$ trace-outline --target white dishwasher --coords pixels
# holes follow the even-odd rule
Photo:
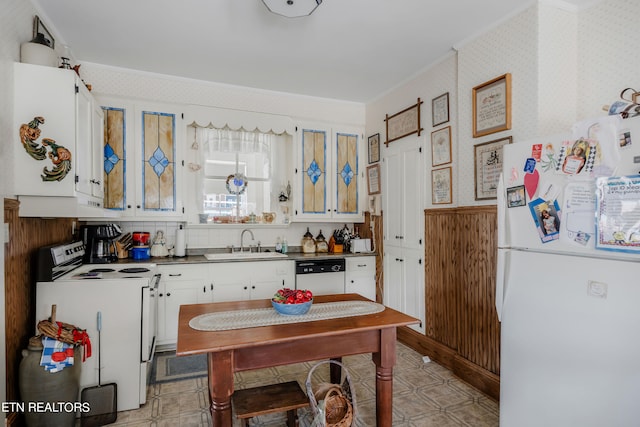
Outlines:
[[[342,294],[345,292],[345,258],[335,258],[333,259],[301,260],[296,260],[296,289],[308,289],[315,295]]]

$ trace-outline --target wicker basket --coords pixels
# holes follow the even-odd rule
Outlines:
[[[86,358],[91,356],[91,345],[89,337],[85,330],[70,324],[56,321],[56,304],[52,305],[51,316],[49,319],[40,321],[37,326],[37,328],[41,335],[58,340],[67,344],[78,345],[83,345],[84,349],[83,356],[83,362]]]
[[[349,374],[344,365],[339,362],[333,360],[321,361],[313,367],[309,372],[306,383],[307,392],[310,402],[310,406],[314,416],[314,427],[350,427],[354,423],[356,407],[355,402],[355,391]],[[314,370],[320,365],[330,363],[340,365],[344,374],[344,380],[341,385],[329,383],[320,383],[314,387],[311,383],[311,378]]]

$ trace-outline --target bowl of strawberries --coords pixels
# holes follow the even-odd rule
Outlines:
[[[271,301],[274,308],[280,315],[302,315],[308,312],[313,302],[313,295],[311,291],[298,289],[282,288],[275,293]]]

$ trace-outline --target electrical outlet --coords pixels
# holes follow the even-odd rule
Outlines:
[[[608,285],[605,283],[593,281],[588,281],[587,294],[593,297],[605,299],[607,298],[608,290]]]
[[[422,359],[424,364],[431,362],[431,359],[427,356],[423,356]]]

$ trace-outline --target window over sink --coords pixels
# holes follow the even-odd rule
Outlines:
[[[263,132],[259,130],[249,131],[241,129],[192,126],[188,128],[193,162],[189,163],[189,170],[195,174],[195,209],[198,218],[193,217],[191,221],[202,224],[224,224],[247,223],[280,224],[289,222],[289,202],[291,191],[292,137],[286,133]]]

